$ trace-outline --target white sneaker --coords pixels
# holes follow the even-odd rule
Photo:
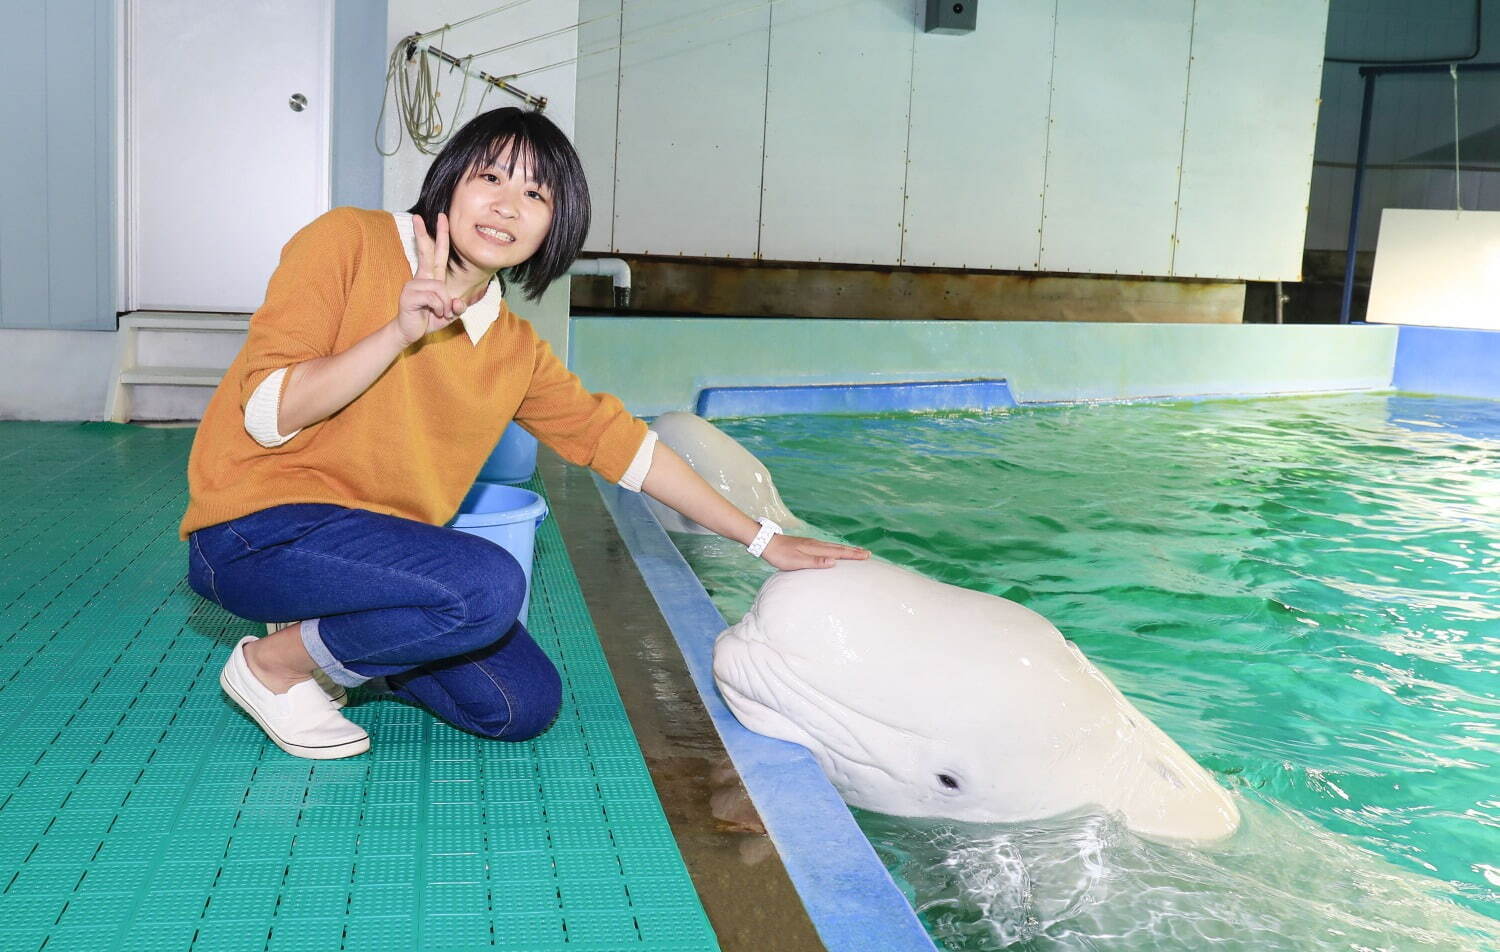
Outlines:
[[[316,668],[312,673],[313,680],[325,694],[335,709],[341,709],[346,705],[348,697],[345,687],[332,680],[321,668]]]
[[[367,733],[342,715],[322,688],[313,679],[293,685],[285,694],[274,694],[254,676],[244,656],[245,644],[258,639],[248,635],[236,645],[220,676],[221,686],[229,697],[258,723],[275,744],[290,755],[312,759],[335,759],[356,755],[369,750],[370,742]]]
[[[347,704],[347,693],[344,687],[331,679],[322,669],[314,669],[313,677],[336,708],[342,709]],[[295,621],[280,623],[266,623],[267,635],[273,634],[277,631],[300,623]]]

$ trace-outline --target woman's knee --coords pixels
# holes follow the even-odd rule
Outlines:
[[[461,604],[461,628],[472,632],[478,640],[475,648],[490,644],[507,631],[516,619],[527,590],[525,574],[516,559],[501,547],[482,539],[475,538],[462,550],[454,585]]]
[[[497,692],[496,703],[483,715],[474,719],[471,729],[485,737],[508,741],[523,741],[532,739],[542,734],[554,723],[560,712],[562,696],[560,676],[555,668],[549,664],[533,672],[525,682]]]

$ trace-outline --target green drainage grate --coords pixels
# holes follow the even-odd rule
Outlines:
[[[372,733],[372,753],[340,762],[299,761],[282,753],[221,696],[216,676],[234,641],[258,628],[198,599],[184,584],[185,548],[174,532],[185,501],[184,469],[193,431],[94,424],[0,423],[0,926],[0,949],[142,952],[242,950],[595,949],[701,950],[718,948],[663,815],[553,520],[544,522],[537,543],[531,614],[535,636],[563,671],[566,696],[560,721],[539,740],[518,745],[479,740],[397,701],[356,696],[348,714]]]

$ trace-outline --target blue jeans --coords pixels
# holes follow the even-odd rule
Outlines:
[[[513,557],[497,544],[460,531],[361,510],[325,504],[293,504],[274,507],[191,533],[189,544],[189,583],[195,592],[243,618],[263,622],[302,621],[302,640],[309,654],[335,682],[352,687],[382,675],[397,695],[422,705],[455,726],[488,737],[523,741],[544,732],[561,708],[561,683],[556,668],[516,618],[525,594],[525,574]]]

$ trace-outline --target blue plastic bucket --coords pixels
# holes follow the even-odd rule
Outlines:
[[[536,493],[519,487],[480,482],[471,487],[450,527],[484,538],[501,546],[515,558],[525,573],[527,592],[519,616],[522,623],[528,625],[529,597],[536,530],[547,515],[548,508],[544,499]]]
[[[477,478],[482,482],[523,482],[535,474],[538,440],[516,424],[511,422],[506,428],[499,443],[485,463]]]

